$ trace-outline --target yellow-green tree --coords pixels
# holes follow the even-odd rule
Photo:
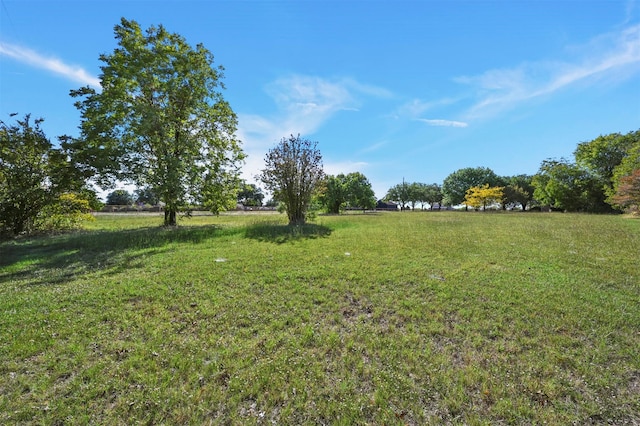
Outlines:
[[[466,192],[464,203],[466,205],[477,209],[481,207],[485,210],[487,205],[501,201],[504,195],[504,187],[490,187],[488,183],[483,185],[471,187]]]

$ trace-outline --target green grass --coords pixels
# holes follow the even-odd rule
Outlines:
[[[101,216],[85,231],[68,235],[11,241],[0,244],[0,424],[469,424],[640,424],[640,221],[616,216],[556,214],[494,214],[446,212],[321,216],[310,226],[289,229],[281,215],[233,215],[194,217],[177,229],[160,228],[160,216]]]

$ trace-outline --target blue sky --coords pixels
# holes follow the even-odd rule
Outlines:
[[[68,90],[99,83],[100,53],[111,53],[116,46],[112,30],[122,17],[135,20],[145,27],[159,24],[185,37],[190,44],[203,43],[226,69],[224,95],[240,118],[238,133],[248,157],[242,173],[250,182],[262,167],[265,153],[282,138],[294,133],[318,142],[327,174],[361,171],[369,178],[378,197],[383,197],[389,187],[404,180],[440,184],[447,175],[462,167],[488,166],[500,175],[534,174],[545,158],[571,157],[577,144],[611,132],[625,133],[640,128],[640,2],[611,0],[505,1],[496,0],[402,1],[139,1],[109,0],[62,1],[0,0],[0,119],[7,122],[11,112],[45,118],[43,128],[52,140],[62,134],[78,136],[79,117]]]

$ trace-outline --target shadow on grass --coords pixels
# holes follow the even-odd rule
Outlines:
[[[80,232],[47,237],[37,237],[0,243],[0,283],[28,280],[31,285],[59,284],[69,281],[76,275],[92,271],[109,269],[111,273],[117,273],[130,268],[142,266],[140,258],[170,250],[171,243],[189,243],[198,244],[210,239],[241,233],[242,228],[227,228],[212,225],[206,226],[172,228],[152,227],[114,231]]]
[[[300,226],[285,225],[278,223],[260,223],[247,226],[245,232],[245,238],[255,239],[259,241],[271,242],[280,244],[297,241],[305,239],[314,239],[322,237],[328,237],[331,233],[331,229],[322,225],[311,224],[299,225]]]

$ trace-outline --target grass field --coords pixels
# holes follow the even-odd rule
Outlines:
[[[0,244],[0,424],[603,424],[640,424],[640,220],[614,216],[519,213],[408,212],[320,217],[306,228],[290,229],[281,215],[232,215],[195,217],[175,229],[160,228],[160,216],[101,216],[85,231],[67,235],[11,241]]]

